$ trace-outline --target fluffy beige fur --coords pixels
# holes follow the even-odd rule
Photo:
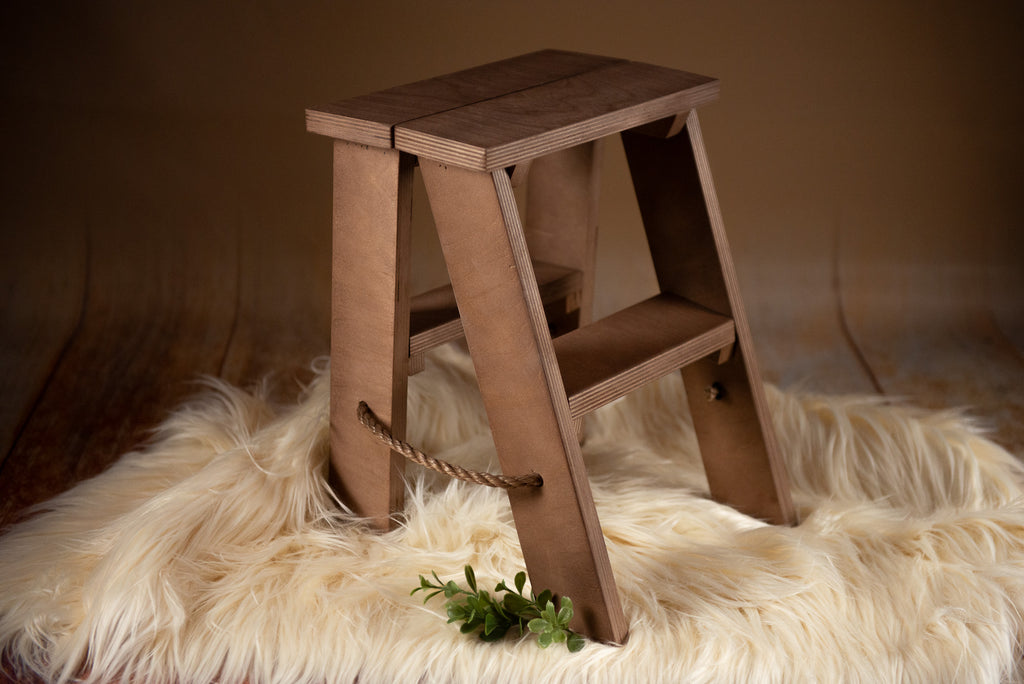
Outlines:
[[[951,413],[929,413],[862,398],[804,397],[768,391],[803,521],[797,528],[769,527],[710,501],[676,375],[607,407],[588,419],[584,452],[632,638],[621,648],[592,643],[577,654],[513,639],[490,645],[466,637],[444,622],[442,603],[408,596],[421,572],[456,578],[472,562],[483,585],[511,577],[524,566],[505,496],[501,491],[446,481],[410,466],[406,525],[387,536],[370,533],[334,505],[325,486],[327,399],[323,370],[301,403],[279,411],[259,397],[221,385],[167,420],[148,449],[126,455],[106,473],[47,503],[36,517],[11,529],[0,541],[0,643],[12,659],[52,680],[191,682],[465,682],[887,682],[1020,682],[1024,591],[1024,505],[1021,468],[1013,458]],[[463,354],[449,348],[432,357],[410,388],[410,438],[432,454],[473,467],[497,467],[470,365]]]

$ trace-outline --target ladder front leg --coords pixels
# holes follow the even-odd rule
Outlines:
[[[421,158],[420,165],[503,472],[510,475],[537,471],[544,480],[540,488],[509,490],[509,497],[525,560],[534,586],[572,597],[576,610],[574,628],[602,641],[623,642],[627,630],[575,431],[508,176],[502,169],[492,174],[450,167]]]

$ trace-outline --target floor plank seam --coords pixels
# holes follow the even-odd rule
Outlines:
[[[53,362],[45,380],[41,385],[39,390],[29,403],[29,406],[16,428],[9,448],[0,465],[0,474],[4,471],[10,460],[16,452],[26,429],[31,422],[40,404],[47,393],[58,369],[64,361],[70,349],[78,337],[84,323],[85,315],[89,301],[93,246],[92,241],[92,230],[86,224],[84,244],[84,267],[82,292],[76,320]]]
[[[832,258],[832,275],[831,284],[836,303],[836,313],[841,333],[856,361],[867,377],[875,391],[880,394],[885,394],[883,387],[871,367],[867,358],[856,341],[848,321],[842,291],[842,284],[840,263],[841,239],[840,229],[837,225],[834,231]]]
[[[232,318],[224,348],[218,367],[217,377],[221,378],[225,377],[227,363],[233,343],[234,343],[243,304],[242,299],[243,284],[242,279],[242,243],[236,227],[235,252],[236,257],[235,280],[235,292]]]

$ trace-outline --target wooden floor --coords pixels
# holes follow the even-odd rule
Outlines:
[[[210,131],[189,130],[190,148],[173,135],[139,135],[121,125],[100,143],[116,142],[123,167],[100,179],[79,178],[78,194],[65,203],[7,204],[22,213],[6,216],[0,282],[3,311],[0,330],[0,526],[16,520],[26,508],[102,471],[120,455],[144,442],[152,428],[180,402],[198,390],[195,380],[203,373],[245,385],[270,375],[279,398],[287,401],[310,375],[309,362],[328,351],[329,245],[328,153],[325,149],[319,183],[324,191],[321,207],[296,206],[288,217],[273,214],[281,202],[232,204],[233,197],[216,195],[218,173],[225,172],[222,151],[242,155],[242,150],[202,150],[215,139]],[[756,345],[768,381],[817,391],[880,393],[930,407],[963,407],[1011,451],[1024,457],[1024,357],[1017,329],[1000,324],[983,297],[951,299],[942,307],[895,308],[898,290],[872,304],[876,291],[852,280],[842,252],[826,262],[797,265],[780,274],[761,269],[755,261],[738,259]],[[620,252],[604,247],[599,259],[598,310],[606,315],[625,288],[601,276],[601,265],[612,272]],[[125,190],[123,203],[95,203],[91,194],[98,182],[109,198],[109,183]],[[161,159],[159,194],[137,171]],[[265,181],[289,191],[286,168]],[[210,190],[196,193],[195,173]],[[434,249],[419,236],[423,253]],[[31,174],[32,157],[22,160]]]

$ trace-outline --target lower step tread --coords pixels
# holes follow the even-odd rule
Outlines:
[[[664,292],[554,340],[554,347],[573,418],[582,416],[660,377],[713,353],[730,347],[735,341],[735,327],[731,318],[711,311],[679,296]]]

